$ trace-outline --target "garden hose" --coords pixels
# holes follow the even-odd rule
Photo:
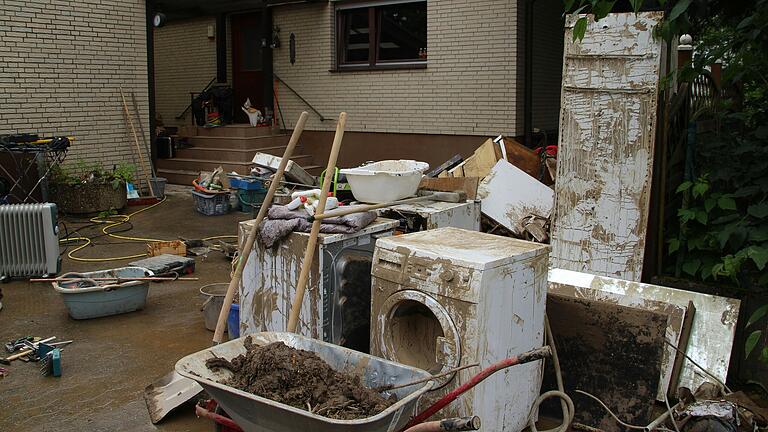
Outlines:
[[[125,236],[109,232],[110,229],[126,223],[129,223],[132,217],[160,205],[167,200],[165,196],[161,201],[131,213],[122,216],[122,214],[91,218],[89,221],[94,224],[106,224],[101,230],[103,235],[118,239],[139,242],[157,242],[166,240],[147,238]],[[83,243],[66,254],[72,260],[83,262],[107,262],[147,257],[147,253],[105,258],[85,258],[73,256],[75,253],[87,247],[92,244],[92,238],[82,236],[77,237],[68,237],[58,240],[62,243],[75,242],[82,241]],[[221,235],[204,238],[202,240],[207,241],[216,239],[233,238],[237,238],[237,235]]]

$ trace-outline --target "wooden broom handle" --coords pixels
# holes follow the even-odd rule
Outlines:
[[[140,163],[141,163],[144,176],[150,192],[153,197],[157,197],[152,183],[150,177],[152,173],[147,169],[147,165],[140,147],[137,133],[133,123],[132,117],[129,112],[122,87],[119,87],[119,89],[125,114],[130,126],[134,140]]]
[[[239,251],[237,267],[228,287],[218,319],[216,328],[213,339],[214,344],[222,343],[223,335],[226,325],[228,315],[233,301],[234,295],[242,278],[243,271],[254,245],[259,226],[265,217],[273,201],[277,189],[280,185],[284,172],[302,133],[309,114],[305,110],[299,117],[273,180],[271,182],[269,188],[245,243]]]
[[[317,240],[321,225],[321,220],[315,220],[313,222],[307,246],[302,264],[301,272],[296,287],[296,294],[291,307],[288,324],[288,332],[296,333],[302,304],[310,271],[312,266]],[[342,112],[339,116],[336,132],[328,161],[321,192],[316,212],[322,214],[324,211],[334,172],[344,133],[347,116],[346,112]]]

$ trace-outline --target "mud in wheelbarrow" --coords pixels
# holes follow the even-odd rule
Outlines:
[[[400,430],[414,414],[420,397],[431,388],[432,381],[392,391],[397,397],[398,402],[375,416],[354,420],[335,420],[248,393],[220,383],[231,375],[227,370],[212,371],[205,366],[206,360],[215,356],[230,360],[245,352],[244,339],[250,337],[254,344],[263,345],[280,341],[291,347],[314,352],[335,370],[360,376],[363,384],[368,387],[403,384],[430,377],[426,371],[392,362],[338,346],[290,333],[266,332],[242,337],[201,351],[185,357],[176,364],[176,372],[199,383],[244,431],[249,432],[332,432],[362,431],[371,432],[386,432]]]

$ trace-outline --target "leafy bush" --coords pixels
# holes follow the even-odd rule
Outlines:
[[[108,171],[104,169],[99,165],[95,163],[88,163],[82,160],[78,160],[75,164],[64,166],[56,166],[51,169],[51,181],[53,185],[72,185],[97,183],[99,184],[110,183],[115,190],[123,183],[128,183],[133,181],[133,176],[135,172],[135,167],[131,164],[121,164],[114,167],[112,171]]]

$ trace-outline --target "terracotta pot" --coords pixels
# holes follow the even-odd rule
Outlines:
[[[64,184],[51,185],[51,201],[57,204],[60,211],[64,213],[75,214],[96,213],[106,211],[113,209],[118,210],[124,208],[127,202],[127,195],[125,183],[121,182],[115,189],[111,183],[92,183],[72,185]]]

